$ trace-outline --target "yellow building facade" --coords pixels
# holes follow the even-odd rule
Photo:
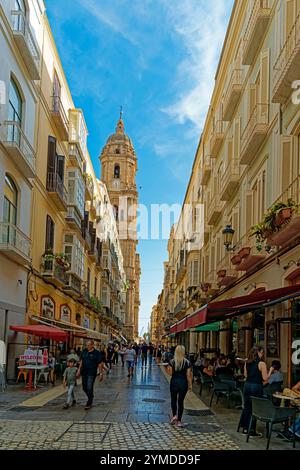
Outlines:
[[[167,307],[172,314],[173,324],[169,334],[185,344],[190,352],[198,352],[200,348],[214,353],[218,350],[227,354],[233,350],[246,358],[252,344],[263,344],[268,365],[274,359],[280,359],[286,384],[299,380],[299,366],[291,357],[299,339],[300,307],[298,285],[300,281],[299,214],[300,193],[299,188],[299,162],[300,105],[296,94],[298,74],[300,69],[299,44],[300,5],[298,1],[244,0],[235,2],[217,70],[214,89],[204,127],[196,154],[184,202],[191,207],[188,233],[173,237],[178,227],[173,228],[169,245],[169,276],[164,288],[173,293]],[[206,309],[206,321],[200,318],[206,307],[227,299],[219,316]],[[240,306],[230,310],[233,300],[241,296]],[[194,325],[190,327],[183,320],[193,321]],[[250,302],[258,304],[251,309]]]
[[[51,327],[59,327],[68,333],[68,340],[64,345],[48,340],[43,341],[53,352],[74,347],[82,347],[84,339],[93,338],[97,345],[114,339],[123,340],[126,315],[127,282],[122,251],[114,212],[106,186],[96,175],[88,152],[87,141],[88,132],[82,110],[75,107],[47,18],[43,2],[19,2],[20,10],[15,11],[9,1],[1,1],[1,23],[5,28],[5,34],[1,36],[4,68],[0,70],[7,85],[6,107],[2,110],[1,121],[5,122],[0,141],[1,170],[0,215],[1,232],[0,253],[1,289],[0,293],[1,337],[8,344],[9,370],[13,378],[15,358],[24,350],[25,343],[40,341],[36,336],[13,332],[10,327],[24,325],[47,325]]]

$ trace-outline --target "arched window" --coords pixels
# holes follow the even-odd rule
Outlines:
[[[18,196],[18,192],[15,184],[13,180],[10,176],[6,174],[5,176],[4,197],[4,203],[3,214],[4,222],[10,223],[16,226],[17,220],[17,212]]]
[[[8,126],[8,140],[11,142],[15,142],[20,146],[20,132],[19,128],[22,124],[22,100],[21,95],[15,82],[13,79],[11,79],[9,93],[9,105],[8,120],[14,122]]]
[[[120,177],[120,167],[117,163],[117,165],[115,165],[114,170],[114,178],[119,179]]]

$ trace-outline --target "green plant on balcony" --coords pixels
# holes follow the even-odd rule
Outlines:
[[[70,269],[70,263],[68,261],[67,255],[64,253],[59,253],[61,254],[56,254],[55,257],[56,262],[60,265],[66,270]]]
[[[286,203],[282,201],[279,201],[275,203],[268,209],[264,215],[262,222],[251,227],[251,232],[250,237],[256,237],[256,247],[259,252],[263,249],[263,242],[271,235],[281,229],[282,225],[289,222],[292,216],[298,205],[292,198],[289,198]]]
[[[102,307],[103,307],[102,303],[98,298],[91,296],[90,299],[90,303],[94,309],[98,311],[99,313],[102,312]]]

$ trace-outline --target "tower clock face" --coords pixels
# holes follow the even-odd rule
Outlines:
[[[120,187],[120,180],[118,179],[114,179],[112,183],[112,187],[115,189],[119,189]]]

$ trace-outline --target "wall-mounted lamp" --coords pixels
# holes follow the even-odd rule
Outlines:
[[[229,223],[222,231],[223,237],[223,241],[226,251],[230,252],[231,251],[235,251],[236,246],[232,246],[233,237],[235,232],[235,231]]]

